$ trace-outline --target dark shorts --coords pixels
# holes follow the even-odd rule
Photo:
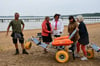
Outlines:
[[[44,42],[52,42],[52,38],[50,34],[49,36],[42,36],[43,43]]]
[[[19,39],[19,43],[23,44],[24,42],[23,34],[21,33],[12,33],[11,37],[12,36],[13,43],[16,44],[17,44],[17,43]]]
[[[60,37],[60,35],[54,35],[54,37]]]

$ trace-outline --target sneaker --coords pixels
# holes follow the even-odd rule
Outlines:
[[[24,48],[23,50],[23,54],[28,54],[28,53]]]
[[[77,58],[80,58],[80,55],[79,54],[75,54],[76,59]]]
[[[67,51],[71,53],[72,51],[73,50],[69,50]]]
[[[84,57],[81,58],[81,60],[84,60],[82,61],[87,60],[88,60],[88,58],[84,56]]]
[[[17,49],[16,48],[16,53],[13,55],[18,55],[19,54],[19,50]]]
[[[18,55],[20,53],[18,52],[17,52],[13,55]]]

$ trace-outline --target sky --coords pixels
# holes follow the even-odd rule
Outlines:
[[[15,12],[17,12],[22,16],[52,16],[56,13],[58,13],[62,15],[71,15],[85,13],[93,13],[97,12],[100,13],[100,0],[0,0],[0,16],[13,16]]]

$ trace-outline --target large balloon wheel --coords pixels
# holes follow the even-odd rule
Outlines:
[[[69,60],[69,56],[67,52],[63,50],[61,50],[57,52],[56,55],[56,60],[61,63],[67,62]]]
[[[29,41],[28,41],[26,42],[25,43],[25,49],[30,49],[32,45],[33,44]]]
[[[92,58],[94,57],[94,53],[93,49],[88,49],[87,52],[87,58],[91,59]]]

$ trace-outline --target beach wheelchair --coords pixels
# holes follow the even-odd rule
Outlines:
[[[68,46],[74,43],[73,42],[73,41],[70,40],[74,35],[75,34],[77,30],[74,30],[72,34],[70,36],[66,36],[55,38],[50,44],[50,48],[49,48],[47,48],[48,44],[43,43],[41,40],[41,33],[39,33],[37,34],[39,39],[36,38],[32,36],[32,37],[28,39],[27,43],[25,43],[25,47],[26,46],[30,48],[31,44],[31,40],[32,41],[37,45],[42,47],[48,50],[48,49],[51,50],[49,49],[54,47],[58,47],[63,46],[62,50],[61,48],[57,48],[57,52],[56,53],[55,58],[58,62],[63,63],[67,62],[69,59],[68,48],[65,46]],[[30,43],[29,44],[29,42],[30,42]],[[26,47],[26,49],[27,49],[27,48]],[[73,53],[74,53],[74,52],[73,51]]]

